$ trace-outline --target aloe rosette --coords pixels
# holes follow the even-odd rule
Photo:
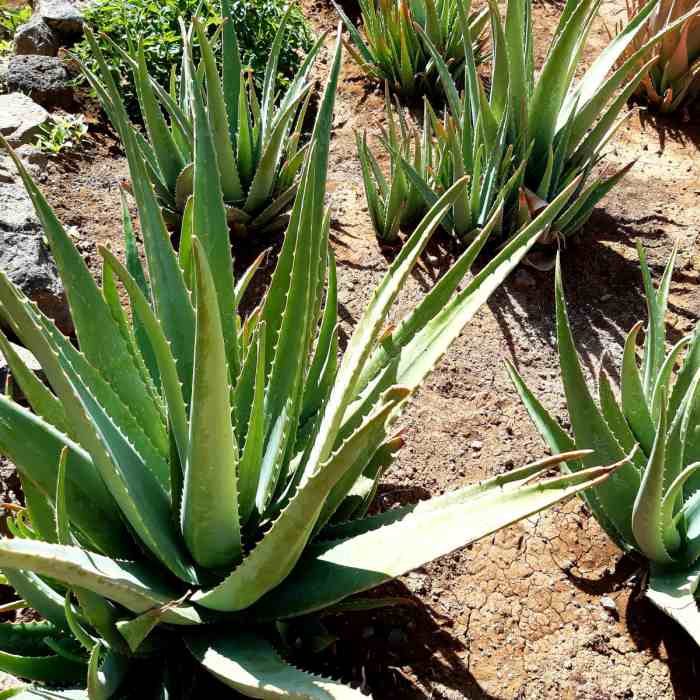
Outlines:
[[[123,142],[128,136],[125,129],[137,140],[151,182],[168,223],[177,226],[193,192],[195,142],[194,107],[190,85],[194,73],[202,78],[205,111],[215,140],[221,184],[228,221],[234,236],[267,233],[285,228],[296,191],[298,177],[307,148],[302,135],[303,124],[312,93],[309,75],[324,38],[317,40],[282,95],[276,95],[278,58],[284,42],[287,19],[294,8],[290,6],[280,24],[271,47],[260,95],[251,73],[244,74],[235,29],[230,21],[224,21],[220,31],[210,39],[197,19],[188,29],[182,27],[184,48],[180,76],[172,75],[170,89],[166,90],[150,77],[142,46],[132,46],[130,51],[115,45],[132,69],[147,139],[128,122],[124,123],[115,113],[121,111],[123,102],[111,71],[90,31],[86,30],[86,37],[99,69],[96,75],[83,64],[82,69]],[[201,53],[201,63],[196,67],[192,61],[192,46],[195,40]],[[231,13],[230,0],[222,0],[222,15],[228,18]],[[221,61],[217,62],[215,50],[220,40]]]
[[[366,75],[373,79],[387,82],[391,90],[405,98],[414,99],[425,94],[434,94],[440,87],[434,61],[414,29],[414,25],[420,26],[428,35],[454,76],[458,78],[463,70],[465,55],[458,19],[458,8],[456,0],[359,0],[364,34],[358,29],[336,1],[332,2],[350,34],[350,41],[346,43],[348,51]],[[470,33],[474,39],[472,50],[478,62],[484,61],[486,52],[482,35],[489,18],[488,8],[483,9],[469,16]]]
[[[34,608],[43,619],[38,623],[0,625],[0,668],[34,683],[16,691],[16,698],[191,698],[207,696],[206,682],[218,682],[218,693],[240,692],[255,698],[360,698],[361,692],[302,670],[284,659],[284,625],[324,610],[552,504],[608,477],[610,467],[539,481],[532,479],[562,460],[580,458],[584,452],[556,456],[424,502],[367,516],[378,481],[402,443],[393,426],[405,403],[480,306],[507,276],[539,235],[539,223],[530,225],[458,291],[489,230],[469,248],[433,289],[397,327],[386,331],[386,316],[437,225],[463,188],[459,181],[429,211],[376,288],[339,361],[336,270],[328,242],[330,215],[324,203],[332,113],[342,54],[338,43],[286,234],[269,287],[261,303],[243,320],[236,311],[250,273],[235,282],[213,130],[204,111],[201,79],[192,80],[195,140],[193,197],[176,256],[134,132],[123,130],[145,251],[146,270],[142,269],[125,205],[126,266],[105,248],[101,289],[19,160],[15,161],[41,219],[69,299],[79,342],[79,350],[0,273],[0,313],[41,364],[48,388],[32,374],[0,333],[0,344],[31,410],[0,396],[0,450],[18,467],[27,505],[10,523],[15,537],[0,539],[0,568],[20,598],[15,605]],[[552,219],[568,196],[567,191],[540,216]],[[117,281],[124,285],[131,313],[120,304]],[[128,116],[115,112],[122,128]]]
[[[528,222],[574,181],[578,183],[571,198],[542,237],[543,244],[573,234],[585,224],[594,208],[624,176],[632,164],[607,177],[598,170],[606,148],[625,118],[619,116],[631,94],[637,89],[654,60],[647,57],[650,50],[684,22],[687,13],[635,45],[659,0],[650,0],[577,79],[583,50],[599,9],[599,0],[567,0],[541,70],[536,74],[533,53],[533,25],[530,0],[508,0],[504,19],[495,1],[490,0],[492,56],[488,96],[477,72],[471,47],[473,38],[466,19],[471,3],[457,0],[465,55],[465,87],[462,95],[450,70],[428,33],[417,24],[415,28],[431,55],[447,98],[448,113],[442,124],[433,118],[437,152],[446,154],[440,169],[421,172],[404,157],[405,139],[385,146],[392,160],[391,176],[402,169],[431,205],[439,194],[465,174],[470,176],[470,186],[466,197],[456,202],[444,224],[460,238],[472,238],[481,229],[503,198],[505,204],[501,231],[508,236]]]
[[[694,99],[700,90],[700,17],[696,15],[688,17],[655,46],[652,56],[657,59],[647,70],[635,92],[636,96],[647,102],[650,107],[662,113],[670,113]],[[623,59],[627,58],[649,37],[657,33],[667,25],[695,10],[700,9],[700,3],[696,0],[661,0],[647,21],[642,32],[625,53]],[[627,15],[629,20],[637,15],[643,7],[639,0],[627,0]]]
[[[638,322],[627,335],[620,371],[621,383],[618,398],[606,371],[601,367],[598,376],[598,403],[593,398],[584,377],[567,316],[559,266],[556,281],[557,334],[562,377],[573,435],[567,434],[537,400],[511,365],[508,369],[532,419],[553,450],[569,450],[575,446],[595,449],[598,458],[615,460],[634,449],[631,460],[607,481],[583,495],[598,523],[624,552],[634,552],[648,562],[649,573],[646,597],[685,628],[696,642],[700,642],[700,615],[695,597],[700,574],[700,453],[698,413],[700,389],[700,328],[666,349],[664,320],[676,251],[672,255],[658,286],[655,290],[641,245],[639,249],[648,313],[640,368],[637,356],[638,338],[644,324]],[[574,470],[590,465],[590,458],[568,464]]]

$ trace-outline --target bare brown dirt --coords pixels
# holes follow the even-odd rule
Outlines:
[[[327,619],[340,640],[326,653],[304,660],[331,674],[360,685],[378,698],[491,698],[501,700],[655,700],[700,698],[697,649],[687,636],[642,598],[638,566],[610,543],[577,499],[406,576],[379,593],[410,598],[414,604],[383,611]],[[517,272],[475,317],[415,398],[403,419],[407,444],[384,480],[377,507],[383,508],[439,493],[543,456],[546,447],[530,423],[505,373],[504,360],[511,359],[547,406],[563,417],[563,399],[554,339],[552,275],[524,270]],[[606,166],[614,170],[637,157],[636,167],[602,205],[582,234],[568,244],[563,257],[567,298],[578,347],[592,373],[606,351],[618,360],[625,332],[646,313],[634,244],[640,240],[648,250],[652,269],[659,275],[675,240],[681,249],[671,293],[671,324],[679,334],[693,326],[700,310],[698,237],[700,210],[700,115],[664,121],[632,116],[613,144]],[[333,212],[333,244],[339,265],[341,313],[344,332],[349,333],[394,252],[379,247],[367,215],[353,132],[364,128],[375,138],[383,121],[382,98],[347,56],[337,97],[328,190]],[[77,162],[60,161],[48,167],[44,186],[64,223],[77,227],[86,254],[95,264],[94,245],[108,243],[121,253],[118,180],[126,175],[126,165],[102,131],[99,144]],[[428,250],[394,310],[395,318],[405,313],[449,265],[451,255],[444,242]],[[542,58],[561,9],[555,4],[538,4],[535,12],[538,60]],[[334,29],[337,20],[327,0],[302,0],[303,9],[317,30]],[[595,55],[607,38],[601,21],[589,43],[588,58]],[[624,2],[603,2],[602,15],[612,25]],[[317,73],[322,78],[328,65],[321,64]]]

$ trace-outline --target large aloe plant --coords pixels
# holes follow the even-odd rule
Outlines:
[[[105,248],[101,290],[19,159],[15,160],[44,227],[70,302],[79,343],[75,348],[0,272],[0,313],[40,362],[51,389],[40,383],[11,351],[5,354],[32,411],[0,396],[0,449],[19,468],[27,506],[11,525],[16,537],[0,540],[0,567],[22,600],[45,618],[41,623],[0,625],[0,669],[39,683],[19,692],[19,698],[203,698],[195,668],[204,668],[224,685],[256,698],[361,698],[362,693],[289,665],[277,652],[279,626],[286,620],[306,616],[391,579],[607,478],[609,467],[537,482],[531,479],[562,459],[581,457],[584,453],[557,456],[425,502],[366,517],[379,478],[402,442],[392,427],[406,401],[473,315],[528,250],[545,224],[532,223],[475,277],[456,292],[489,231],[473,244],[417,307],[394,330],[386,330],[387,314],[438,223],[464,187],[459,181],[429,211],[373,293],[339,363],[338,358],[336,270],[328,243],[330,216],[324,202],[331,123],[341,55],[338,44],[284,242],[267,294],[244,321],[236,312],[248,275],[234,283],[214,134],[204,109],[199,80],[193,83],[195,147],[192,214],[185,217],[178,259],[174,252],[134,133],[123,128],[149,275],[140,266],[130,219],[125,212],[126,267]],[[86,683],[87,691],[43,691],[41,684]],[[569,189],[540,216],[550,221],[565,203]],[[130,315],[120,304],[116,281],[122,282],[130,303]],[[122,129],[127,116],[116,112]],[[3,353],[10,347],[0,334]]]
[[[559,265],[556,276],[557,333],[562,376],[573,436],[569,436],[537,400],[511,365],[510,373],[532,419],[553,450],[574,449],[574,445],[594,449],[598,458],[615,460],[637,447],[630,461],[608,481],[583,495],[595,518],[623,551],[635,552],[647,561],[649,569],[647,596],[663,611],[678,621],[700,644],[700,616],[694,595],[700,578],[700,503],[698,470],[700,466],[700,326],[666,351],[664,320],[676,251],[672,255],[657,290],[653,286],[642,246],[639,251],[649,319],[645,328],[641,369],[637,359],[638,337],[643,324],[638,322],[627,335],[620,371],[620,396],[616,398],[608,373],[601,367],[598,377],[598,404],[594,401],[584,377],[567,316]],[[569,464],[574,471],[590,464],[590,458]]]
[[[416,28],[432,57],[446,93],[453,127],[435,131],[442,150],[451,153],[453,179],[467,172],[479,186],[472,185],[469,198],[453,208],[455,232],[462,237],[483,225],[493,207],[499,183],[510,182],[508,176],[515,177],[515,188],[509,186],[504,231],[510,233],[536,214],[574,181],[578,182],[575,193],[560,212],[542,241],[572,234],[586,222],[597,203],[621,180],[630,165],[609,177],[593,173],[621,122],[618,117],[630,95],[636,90],[653,60],[644,61],[650,49],[684,20],[680,18],[668,24],[633,50],[619,67],[611,70],[644,29],[645,23],[659,0],[650,0],[597,57],[586,71],[576,79],[587,37],[596,18],[600,0],[567,0],[542,68],[536,75],[533,57],[533,26],[530,0],[508,0],[504,21],[494,0],[490,0],[492,59],[490,74],[491,91],[488,97],[469,57],[472,36],[465,18],[471,3],[457,0],[465,54],[465,90],[462,98],[447,65],[428,33],[416,24]],[[429,181],[414,173],[413,180],[422,180],[426,191],[432,191],[431,202],[446,183]]]
[[[276,98],[277,65],[284,39],[287,18],[294,8],[290,6],[276,33],[265,70],[262,92],[259,96],[251,73],[246,77],[241,63],[236,33],[231,22],[224,22],[221,32],[221,75],[214,50],[220,34],[210,39],[196,19],[189,29],[182,28],[184,49],[179,79],[173,74],[169,92],[148,75],[143,46],[132,46],[130,52],[116,46],[132,69],[147,137],[136,136],[152,184],[169,223],[177,224],[193,192],[195,140],[194,111],[191,83],[196,73],[204,79],[204,108],[214,136],[227,217],[234,235],[244,236],[252,232],[262,233],[283,228],[296,191],[297,179],[306,149],[301,133],[311,91],[309,74],[323,41],[319,39],[309,52],[284,94]],[[134,128],[130,123],[122,124],[115,112],[121,111],[122,97],[97,42],[88,29],[85,35],[99,67],[99,77],[84,65],[82,69],[123,141]],[[201,64],[196,67],[192,61],[192,44],[196,40],[202,56]],[[223,17],[231,16],[230,0],[221,0]]]
[[[688,18],[665,37],[663,41],[657,44],[652,53],[658,60],[648,68],[635,94],[661,113],[670,113],[695,98],[700,90],[700,19],[697,15]],[[623,55],[622,59],[626,60],[649,37],[661,30],[664,26],[700,6],[698,0],[660,0],[653,13],[647,20],[643,31]],[[628,20],[632,18],[642,10],[641,0],[626,0]]]
[[[338,3],[332,0],[350,35],[351,41],[347,43],[348,50],[365,74],[371,78],[386,81],[394,92],[411,100],[424,94],[434,94],[440,86],[432,57],[414,30],[414,24],[420,26],[428,35],[455,77],[460,76],[463,70],[465,55],[457,17],[458,11],[456,0],[359,0],[365,38]],[[483,34],[489,15],[487,7],[469,16],[469,24],[474,43],[472,49],[479,63],[485,58]]]

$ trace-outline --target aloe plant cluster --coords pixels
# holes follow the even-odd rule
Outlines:
[[[684,16],[687,18],[655,46],[652,56],[657,59],[655,63],[649,66],[641,82],[635,91],[635,95],[648,103],[651,108],[663,113],[671,113],[681,106],[690,102],[700,92],[700,18],[696,15],[687,16],[694,11],[700,10],[700,4],[695,0],[660,0],[653,12],[646,22],[643,30],[632,45],[623,56],[623,60],[628,58],[649,37],[659,32],[667,25]],[[627,15],[630,20],[641,11],[642,7],[640,0],[627,0]]]
[[[351,41],[346,44],[349,52],[366,75],[388,83],[392,91],[408,99],[413,99],[424,94],[434,94],[440,86],[434,61],[414,29],[419,25],[427,34],[454,76],[459,79],[463,70],[465,55],[458,19],[458,6],[456,0],[359,0],[364,36],[337,2],[333,2],[350,35]],[[474,40],[472,50],[478,62],[486,57],[482,35],[489,18],[488,9],[484,9],[469,16],[470,33]]]
[[[194,102],[190,86],[194,73],[204,80],[204,108],[215,138],[221,182],[228,220],[234,237],[282,229],[286,226],[306,148],[302,136],[303,124],[311,93],[308,77],[323,39],[318,40],[307,55],[282,96],[276,97],[277,66],[285,35],[286,22],[294,7],[290,6],[277,31],[266,66],[262,91],[259,96],[252,73],[245,74],[241,62],[236,33],[231,22],[224,22],[220,32],[210,38],[196,19],[188,29],[182,27],[184,47],[180,75],[172,74],[170,90],[165,90],[149,76],[143,46],[131,46],[130,52],[115,46],[132,69],[147,137],[143,137],[130,123],[123,124],[118,116],[123,104],[119,87],[97,42],[88,30],[87,39],[97,63],[99,75],[83,64],[83,71],[123,141],[128,137],[127,130],[136,138],[151,182],[168,222],[176,227],[186,209],[193,191],[194,161]],[[196,67],[192,58],[192,47],[195,40],[203,57]],[[230,16],[230,0],[222,0],[222,15]],[[217,62],[215,50],[220,39],[222,60]]]
[[[465,57],[465,87],[462,95],[436,44],[419,25],[416,30],[432,58],[447,97],[448,112],[442,120],[430,115],[437,167],[422,171],[406,158],[408,136],[383,140],[391,161],[391,180],[383,190],[388,193],[406,191],[406,178],[422,193],[427,206],[458,177],[470,175],[469,195],[455,205],[444,225],[462,239],[475,236],[502,198],[505,216],[500,228],[507,236],[538,215],[542,208],[573,182],[577,183],[575,192],[543,238],[543,242],[573,234],[586,222],[595,206],[624,176],[630,165],[608,177],[595,170],[622,120],[618,118],[631,94],[637,89],[654,59],[644,60],[648,52],[682,20],[672,22],[631,50],[634,40],[640,36],[658,0],[651,0],[617,35],[577,80],[577,69],[599,7],[598,0],[567,0],[541,71],[536,77],[533,56],[533,26],[530,0],[508,0],[504,20],[495,2],[490,2],[492,58],[490,66],[490,92],[487,96],[476,70],[471,31],[465,18],[471,4],[457,0]],[[369,200],[378,184],[365,176],[365,185]],[[393,214],[408,200],[398,203],[398,193],[390,208]],[[386,224],[377,230],[382,237],[389,228]],[[623,55],[623,63],[613,69]],[[369,159],[366,150],[360,157]]]
[[[597,404],[586,383],[566,312],[560,269],[557,265],[556,288],[557,335],[562,378],[573,435],[568,435],[529,390],[511,365],[510,374],[536,427],[553,450],[572,449],[574,445],[594,449],[598,459],[620,459],[631,452],[631,459],[609,481],[590,490],[583,496],[599,524],[624,552],[634,552],[648,562],[649,574],[646,594],[654,604],[677,621],[700,643],[700,616],[694,595],[700,578],[700,479],[699,419],[700,381],[700,327],[666,349],[665,315],[676,250],[671,256],[657,290],[653,285],[642,247],[639,252],[648,311],[640,367],[636,353],[643,323],[637,323],[627,334],[619,375],[621,380],[618,397],[603,366],[598,373]],[[572,469],[584,468],[591,458],[569,463]]]
[[[14,159],[41,220],[66,289],[77,332],[78,349],[0,273],[0,314],[42,365],[48,388],[31,373],[0,334],[0,344],[31,410],[0,396],[0,449],[19,469],[27,504],[11,524],[15,537],[0,539],[0,568],[20,597],[17,605],[35,608],[43,622],[0,625],[0,668],[37,684],[16,692],[20,698],[202,698],[204,670],[225,686],[255,698],[364,698],[360,692],[296,668],[277,653],[284,622],[323,610],[537,511],[610,476],[606,467],[536,482],[532,478],[564,458],[580,459],[586,452],[556,456],[422,503],[366,516],[380,477],[402,443],[394,424],[406,402],[477,309],[502,282],[566,202],[568,190],[458,291],[487,234],[482,234],[399,326],[386,330],[387,315],[431,235],[447,211],[463,193],[464,180],[458,181],[432,206],[374,291],[340,361],[338,355],[336,272],[328,240],[331,216],[324,203],[332,113],[341,59],[339,43],[308,149],[286,236],[265,298],[246,319],[236,311],[250,275],[234,280],[216,129],[203,103],[206,78],[191,70],[187,87],[194,117],[193,192],[175,253],[150,178],[142,144],[117,103],[112,114],[124,139],[147,265],[142,268],[125,205],[126,266],[105,248],[101,289],[19,159]],[[131,308],[122,307],[116,283],[123,285]],[[86,687],[82,690],[46,690],[45,685]]]

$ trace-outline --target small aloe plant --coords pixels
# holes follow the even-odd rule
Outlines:
[[[648,103],[651,108],[663,113],[670,113],[692,100],[700,91],[700,18],[696,15],[689,17],[664,38],[654,49],[653,54],[657,59],[648,69],[635,92],[636,96]],[[627,59],[646,39],[660,31],[664,26],[700,6],[699,0],[661,0],[647,21],[643,31],[623,56],[623,60]],[[629,20],[641,11],[643,4],[638,0],[627,0],[627,16]]]
[[[598,403],[594,401],[584,377],[567,316],[559,264],[556,273],[556,300],[557,334],[562,377],[573,436],[568,435],[535,398],[511,364],[508,369],[532,419],[553,451],[574,449],[574,445],[594,449],[599,458],[617,460],[632,451],[632,458],[610,480],[585,493],[583,497],[601,526],[623,551],[636,553],[647,561],[649,569],[647,597],[686,629],[696,642],[700,643],[700,613],[694,596],[700,579],[700,410],[700,326],[666,351],[664,320],[676,250],[672,254],[658,288],[654,289],[642,246],[639,251],[649,319],[645,328],[641,368],[637,359],[637,343],[643,324],[638,322],[627,335],[620,371],[621,385],[617,399],[607,372],[601,367],[598,377]],[[568,464],[574,470],[585,467],[590,458]]]
[[[177,226],[193,192],[194,128],[193,81],[202,79],[205,110],[215,138],[220,175],[228,220],[234,236],[245,236],[252,232],[262,233],[285,228],[296,191],[297,179],[307,148],[302,140],[302,127],[312,92],[308,77],[324,37],[315,43],[282,96],[277,99],[275,94],[278,59],[284,42],[286,22],[294,6],[290,6],[277,30],[266,67],[261,96],[251,74],[246,78],[241,62],[236,33],[231,22],[225,21],[219,34],[210,39],[196,19],[189,29],[182,28],[184,48],[179,80],[173,73],[169,92],[148,75],[143,46],[133,47],[130,53],[115,45],[132,69],[147,136],[143,138],[130,123],[123,125],[114,112],[121,109],[122,100],[118,87],[99,47],[89,29],[85,35],[99,67],[99,77],[83,65],[83,71],[123,141],[127,138],[124,129],[135,133],[152,184],[169,223]],[[198,67],[192,63],[192,44],[196,39],[203,59]],[[215,57],[215,45],[221,36],[221,75]],[[231,16],[230,0],[222,0],[223,17]]]
[[[465,54],[465,89],[462,97],[448,67],[428,33],[416,24],[416,30],[431,55],[446,94],[449,113],[443,129],[434,128],[438,151],[451,154],[451,180],[466,174],[472,176],[469,196],[453,208],[453,219],[445,223],[461,237],[473,235],[489,217],[500,194],[505,198],[504,234],[510,234],[532,218],[574,181],[578,183],[573,196],[544,234],[542,243],[575,233],[587,220],[596,204],[625,176],[631,164],[609,177],[591,174],[623,120],[617,119],[629,96],[636,90],[654,59],[644,60],[650,49],[684,20],[680,17],[640,44],[609,74],[640,33],[658,0],[650,0],[619,33],[576,81],[577,67],[598,10],[598,0],[567,0],[544,64],[536,76],[533,55],[533,28],[530,0],[508,0],[504,21],[494,0],[490,0],[492,55],[489,96],[478,77],[471,50],[472,35],[465,17],[471,3],[457,0]],[[403,168],[427,195],[428,204],[450,183],[432,175],[427,179],[405,162]],[[405,147],[400,145],[389,150],[398,162]]]
[[[456,0],[359,0],[365,38],[335,0],[334,4],[350,35],[351,41],[346,44],[349,52],[364,72],[371,78],[387,82],[392,91],[407,99],[414,99],[422,95],[434,93],[440,87],[432,58],[413,28],[416,24],[426,32],[455,77],[460,76],[463,70],[465,55],[457,17],[458,11]],[[470,32],[474,40],[473,52],[479,63],[485,58],[484,43],[481,38],[489,17],[489,9],[485,8],[469,17]]]
[[[44,226],[69,299],[79,342],[79,350],[0,273],[0,314],[41,363],[50,388],[33,376],[0,333],[0,345],[31,410],[0,396],[0,449],[19,468],[27,505],[10,525],[16,537],[0,539],[0,568],[21,599],[15,605],[33,607],[44,619],[36,624],[0,624],[0,669],[36,683],[17,692],[16,698],[133,699],[205,697],[208,674],[220,682],[216,697],[235,691],[254,698],[343,699],[366,697],[354,689],[296,668],[277,652],[288,621],[324,610],[608,478],[612,468],[598,468],[533,483],[533,478],[562,460],[582,458],[586,451],[556,456],[421,503],[366,516],[379,480],[402,443],[393,426],[406,402],[479,307],[502,282],[538,237],[539,223],[532,223],[457,292],[488,232],[474,243],[416,308],[394,330],[386,330],[387,315],[431,235],[465,185],[459,181],[431,208],[373,293],[340,361],[338,355],[336,270],[328,243],[330,216],[324,202],[332,113],[341,60],[339,40],[284,241],[266,296],[245,320],[236,313],[249,273],[235,284],[214,134],[205,111],[199,83],[194,82],[194,188],[191,217],[185,217],[178,257],[173,250],[135,133],[124,128],[126,112],[118,113],[139,213],[148,273],[140,265],[128,211],[124,208],[127,266],[104,248],[102,289],[97,286],[75,246],[18,160],[14,159]],[[552,220],[570,193],[566,191],[540,217]],[[132,312],[121,307],[116,281],[124,286]],[[45,690],[79,684],[87,690]]]

